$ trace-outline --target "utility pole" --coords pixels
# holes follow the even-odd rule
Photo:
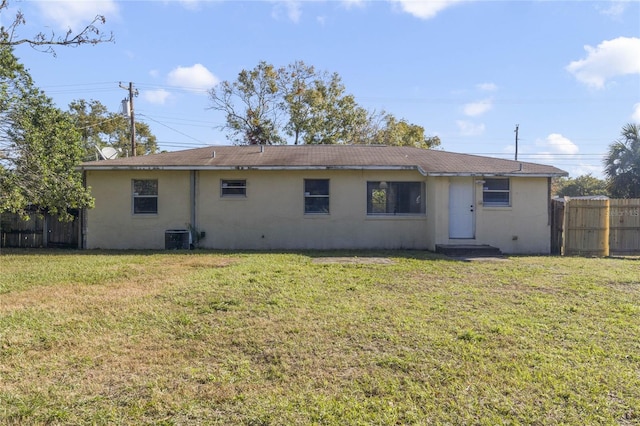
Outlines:
[[[122,85],[122,83],[119,83],[119,87],[123,89],[128,90],[129,94],[128,100],[129,106],[128,111],[128,115],[130,119],[131,147],[132,152],[132,156],[136,156],[136,139],[135,124],[134,103],[133,98],[138,95],[138,90],[133,88],[133,84],[131,81],[127,87]]]
[[[517,162],[518,158],[518,136],[519,126],[520,125],[516,124],[515,133],[515,159]]]

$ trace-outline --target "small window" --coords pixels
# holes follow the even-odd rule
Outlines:
[[[133,180],[132,184],[133,188],[133,214],[158,214],[158,180]]]
[[[425,204],[423,194],[423,182],[391,182],[381,181],[379,182],[367,182],[367,215],[374,215],[418,214],[424,214],[425,210]]]
[[[329,179],[304,179],[304,210],[305,214],[329,214]]]
[[[246,180],[221,180],[221,197],[230,196],[246,196]]]
[[[485,183],[483,185],[483,205],[488,206],[510,206],[510,183],[509,179],[501,178],[493,178],[489,179],[485,179]]]

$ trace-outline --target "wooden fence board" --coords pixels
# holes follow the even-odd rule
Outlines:
[[[610,254],[634,254],[640,252],[640,199],[612,199],[610,202]]]
[[[70,213],[74,216],[74,220],[70,222],[60,222],[57,217],[52,215],[35,210],[27,212],[28,219],[24,221],[21,216],[9,213],[0,214],[0,247],[15,247],[26,248],[49,247],[60,247],[77,248],[79,237],[79,223],[77,212],[73,211]]]
[[[610,204],[608,199],[573,199],[567,198],[564,213],[564,223],[563,254],[568,255],[609,256],[609,220]]]

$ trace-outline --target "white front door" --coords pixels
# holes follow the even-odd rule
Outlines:
[[[456,239],[471,239],[475,238],[475,206],[473,180],[472,178],[453,178],[450,180],[449,193],[449,238]]]

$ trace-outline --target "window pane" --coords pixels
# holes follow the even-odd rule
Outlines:
[[[157,205],[157,197],[134,197],[134,214],[154,214],[158,212]]]
[[[305,213],[322,213],[329,214],[329,197],[305,197]]]
[[[508,191],[509,189],[509,179],[486,179],[485,182],[484,186],[484,190],[494,191],[495,190],[504,191]]]
[[[369,213],[386,213],[387,205],[387,189],[373,189],[370,193],[370,206]]]
[[[304,213],[314,213],[329,214],[329,179],[304,179]]]
[[[483,188],[483,204],[490,206],[510,206],[510,179],[486,179]]]
[[[509,192],[485,192],[483,195],[483,203],[486,205],[500,205],[509,206]]]
[[[425,212],[425,206],[422,194],[424,185],[420,182],[367,182],[367,214],[420,214]]]
[[[158,195],[158,180],[134,180],[134,195]]]
[[[246,195],[246,180],[221,180],[221,193],[223,196],[232,195],[238,195],[242,196]]]
[[[305,194],[312,195],[329,195],[329,179],[306,179],[305,182]]]

